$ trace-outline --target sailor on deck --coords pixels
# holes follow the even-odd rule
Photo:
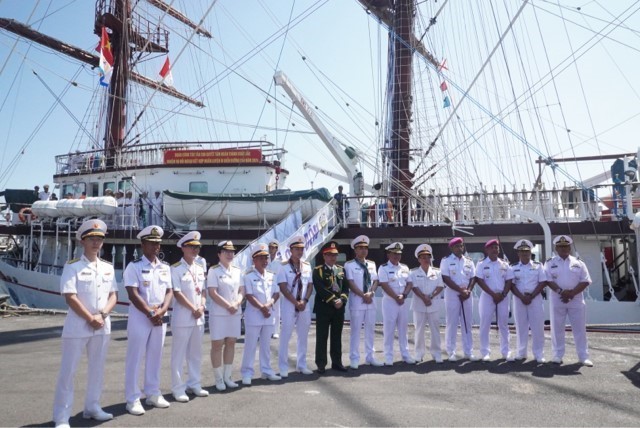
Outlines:
[[[586,328],[586,305],[583,292],[592,282],[586,265],[580,260],[570,254],[573,241],[571,237],[564,235],[559,235],[553,241],[557,255],[548,260],[545,264],[545,272],[549,286],[555,293],[551,293],[550,304],[553,363],[561,364],[565,351],[565,324],[567,316],[571,325],[578,358],[581,363],[586,366],[593,366],[593,362],[589,358]]]
[[[62,334],[62,358],[53,407],[53,420],[56,426],[68,427],[73,404],[74,376],[83,351],[86,351],[88,360],[87,386],[83,414],[83,418],[104,421],[112,419],[113,415],[103,411],[99,403],[103,385],[103,377],[106,355],[110,338],[111,326],[109,314],[117,302],[117,286],[113,266],[98,257],[107,231],[107,225],[100,220],[87,220],[81,225],[76,234],[76,238],[83,248],[83,255],[78,259],[71,260],[64,266],[61,278],[61,292],[70,308],[65,319]]]
[[[145,411],[140,402],[141,393],[138,383],[138,376],[143,357],[145,358],[144,392],[146,396],[146,404],[159,408],[169,407],[169,403],[161,396],[160,383],[160,372],[166,329],[164,317],[168,310],[173,296],[171,278],[170,266],[157,258],[164,231],[160,226],[152,225],[142,230],[137,236],[141,241],[143,256],[129,263],[125,269],[123,280],[130,302],[127,329],[127,349],[125,367],[125,394],[127,411],[134,415],[143,415]]]

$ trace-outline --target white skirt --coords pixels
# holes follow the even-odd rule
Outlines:
[[[228,337],[237,338],[241,336],[241,312],[240,314],[231,316],[209,316],[209,328],[211,340],[221,340]]]

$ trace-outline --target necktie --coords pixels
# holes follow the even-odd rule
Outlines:
[[[302,300],[302,291],[301,272],[299,269],[298,270],[290,259],[289,262],[290,266],[291,264],[291,268],[295,274],[295,275],[292,286],[292,291],[296,289],[297,286],[296,300],[298,301]]]
[[[367,293],[371,285],[371,277],[367,267],[366,263],[362,263],[361,261],[356,258],[355,260],[358,265],[363,269],[363,293]]]

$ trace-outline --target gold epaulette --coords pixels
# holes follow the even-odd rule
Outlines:
[[[75,258],[77,259],[72,259],[67,262],[67,264],[72,264],[77,262],[81,259],[79,258]]]

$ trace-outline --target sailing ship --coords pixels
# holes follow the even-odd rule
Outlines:
[[[107,27],[113,45],[124,44],[130,50],[115,63],[105,116],[103,144],[93,137],[93,149],[57,156],[54,180],[61,192],[103,198],[105,189],[136,192],[135,200],[144,192],[164,191],[163,223],[170,232],[164,256],[171,260],[178,257],[170,246],[186,229],[199,228],[208,244],[227,237],[242,245],[275,237],[283,243],[294,231],[309,236],[309,259],[323,240],[333,238],[341,244],[346,255],[349,241],[363,232],[371,238],[370,258],[384,262],[384,246],[393,241],[403,241],[408,256],[419,243],[430,242],[438,258],[447,255],[446,242],[453,236],[465,236],[470,255],[479,259],[484,241],[499,237],[505,257],[515,262],[514,242],[523,237],[537,243],[534,253],[541,261],[552,255],[550,237],[560,233],[572,235],[578,255],[588,263],[593,280],[589,296],[589,323],[640,322],[637,309],[638,229],[633,227],[637,209],[637,154],[622,142],[636,123],[637,100],[629,105],[621,95],[638,94],[635,82],[624,74],[639,58],[625,40],[636,29],[633,3],[615,5],[605,12],[525,0],[497,6],[488,1],[460,4],[406,0],[356,0],[339,5],[310,2],[288,14],[268,15],[277,25],[275,40],[285,39],[300,23],[330,7],[348,9],[350,14],[332,14],[335,23],[359,20],[368,26],[368,43],[379,63],[373,73],[364,68],[349,82],[355,89],[366,74],[376,76],[370,110],[326,72],[336,61],[319,69],[312,53],[300,55],[308,70],[321,84],[303,86],[306,96],[278,72],[283,63],[272,61],[267,88],[259,105],[282,107],[284,100],[291,103],[285,120],[287,132],[309,125],[314,143],[321,139],[333,160],[322,163],[306,155],[305,168],[348,184],[348,204],[334,211],[326,191],[314,199],[295,199],[274,213],[238,205],[236,212],[228,206],[234,202],[264,202],[267,195],[279,196],[288,172],[283,166],[284,148],[266,141],[226,142],[221,150],[206,142],[146,143],[148,134],[138,127],[161,94],[179,98],[181,108],[202,108],[198,96],[230,74],[247,76],[237,71],[242,58],[224,64],[225,72],[186,95],[132,71],[131,65],[143,65],[145,55],[165,55],[167,33],[161,25],[151,24],[141,15],[143,2],[97,0],[94,33]],[[6,234],[20,236],[20,245],[0,263],[0,273],[17,301],[54,307],[57,287],[54,275],[75,250],[71,234],[78,218],[65,214],[5,229]],[[138,214],[111,214],[120,227],[111,234],[104,248],[119,269],[134,256]],[[198,23],[183,19],[185,15],[155,0],[146,4],[159,9],[161,19],[186,21],[190,31],[183,39],[208,38],[203,24],[212,12],[229,12],[215,1],[201,9]],[[348,130],[320,106],[329,103],[318,85],[340,106],[343,119],[357,124]],[[123,103],[130,98],[129,81],[151,88],[152,94],[138,105]],[[606,84],[619,105],[631,106],[629,115],[614,115],[610,102],[602,102],[602,87]],[[99,56],[64,46],[77,60],[99,65]],[[27,38],[31,29],[3,19],[0,26]],[[252,52],[264,53],[273,39],[266,37]],[[352,71],[356,66],[347,54],[340,58]],[[317,150],[317,144],[302,142],[303,151]],[[35,298],[38,293],[51,296],[46,302]],[[236,162],[224,165],[223,157],[235,157]],[[630,55],[616,55],[619,48],[629,49]],[[155,126],[170,120],[161,115]],[[603,51],[611,61],[600,60]],[[48,276],[49,286],[38,275]]]

